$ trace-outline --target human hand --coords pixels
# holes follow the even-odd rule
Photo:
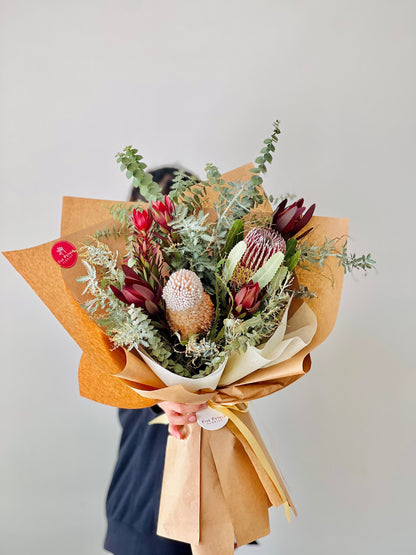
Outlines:
[[[167,401],[163,401],[157,405],[164,411],[168,418],[169,422],[169,427],[168,429],[169,433],[178,439],[184,439],[185,436],[182,429],[184,425],[195,423],[196,419],[195,413],[203,409],[207,408],[207,404],[185,404]]]

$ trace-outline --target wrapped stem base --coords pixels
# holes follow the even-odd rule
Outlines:
[[[189,434],[184,441],[169,436],[167,448],[157,533],[162,536],[190,543],[194,555],[232,555],[234,551],[234,537],[239,546],[247,544],[270,533],[268,509],[271,505],[277,506],[284,503],[266,472],[245,439],[230,421],[227,426],[219,430],[209,431],[194,425],[189,426]],[[242,413],[239,417],[255,436],[272,466],[290,506],[294,509],[283,483],[268,454],[253,421],[248,413]]]

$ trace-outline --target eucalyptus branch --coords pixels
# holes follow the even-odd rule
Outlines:
[[[338,265],[344,267],[344,273],[351,272],[355,269],[366,271],[374,268],[376,262],[372,259],[371,254],[358,256],[354,253],[349,253],[347,249],[347,244],[346,240],[340,249],[335,246],[340,241],[340,237],[329,240],[325,237],[324,241],[320,246],[316,243],[309,245],[305,242],[299,243],[300,255],[300,259],[299,264],[301,268],[306,269],[311,265],[322,270],[327,259],[332,256],[338,260]]]
[[[345,273],[351,272],[355,269],[366,271],[367,270],[374,269],[376,263],[369,252],[367,255],[362,255],[358,257],[355,253],[348,253],[347,248],[347,243],[345,242],[341,249],[340,253],[335,255],[338,260],[339,266],[343,266]]]
[[[190,212],[202,209],[202,200],[206,193],[206,184],[200,181],[197,177],[179,169],[174,175],[172,187],[168,197],[175,203],[179,203],[187,207]]]
[[[154,182],[151,174],[145,172],[147,165],[142,161],[143,157],[139,155],[137,149],[134,149],[130,146],[126,146],[124,150],[116,155],[117,163],[119,163],[121,171],[126,171],[126,177],[129,179],[133,178],[132,186],[140,188],[140,194],[148,201],[154,201],[163,198],[160,185]]]
[[[130,222],[130,216],[132,212],[135,207],[133,204],[127,205],[127,207],[125,203],[116,203],[110,207],[110,213],[113,218],[120,223],[122,227],[131,227]]]
[[[155,326],[147,314],[140,308],[125,304],[116,297],[108,285],[110,283],[120,287],[124,284],[124,273],[117,266],[118,252],[114,253],[103,243],[99,243],[87,245],[81,251],[82,260],[88,274],[77,279],[81,282],[86,284],[83,294],[89,293],[90,297],[83,306],[99,324],[105,328],[115,347],[121,346],[132,349],[146,348],[153,357],[161,363],[165,363],[170,356],[170,350],[163,336]]]
[[[293,200],[297,198],[295,194],[286,192],[288,193],[283,193],[276,196],[270,195],[268,196],[268,200],[273,208],[278,205],[278,204],[284,200],[288,200],[289,201]]]
[[[263,179],[261,175],[267,172],[266,163],[271,164],[273,157],[272,153],[275,152],[275,145],[278,141],[278,135],[280,134],[279,123],[277,119],[273,125],[273,132],[270,137],[265,139],[263,142],[265,146],[261,149],[260,154],[255,160],[256,166],[249,171],[253,174],[249,182],[258,187],[261,187],[263,183]],[[263,191],[263,196],[265,200],[269,200],[266,194]],[[263,202],[259,202],[260,205]]]

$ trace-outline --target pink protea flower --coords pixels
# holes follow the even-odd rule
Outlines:
[[[122,269],[125,275],[125,280],[123,288],[121,290],[112,285],[110,285],[111,290],[118,299],[127,304],[134,304],[135,307],[140,307],[146,310],[149,314],[154,315],[158,313],[159,309],[158,305],[161,299],[162,293],[162,287],[158,284],[154,289],[136,273],[133,269],[128,266],[123,264]]]
[[[174,212],[174,206],[172,202],[166,194],[163,201],[159,200],[155,202],[152,202],[152,212],[154,221],[164,230],[169,231],[170,229],[169,224],[173,218]]]
[[[273,214],[272,224],[272,228],[281,233],[285,240],[295,236],[310,220],[315,210],[315,204],[311,205],[309,209],[305,212],[306,207],[303,205],[304,199],[300,199],[286,208],[287,198],[278,205]],[[313,228],[311,228],[298,237],[299,238],[304,237]]]
[[[243,286],[234,296],[233,314],[236,318],[240,317],[241,318],[248,314],[252,314],[257,311],[259,307],[261,302],[260,293],[260,288],[258,283],[253,284],[251,280],[247,285]]]
[[[245,237],[245,241],[247,245],[247,249],[241,261],[242,265],[249,268],[254,272],[258,270],[271,256],[277,252],[285,253],[286,245],[282,236],[276,231],[266,228],[262,228],[256,227],[249,231]]]
[[[268,261],[275,253],[280,252],[285,253],[286,249],[286,244],[283,238],[277,231],[267,228],[256,227],[249,231],[244,240],[247,245],[247,248],[242,258],[237,265],[232,276],[232,281],[239,287],[241,287],[249,282],[254,273]]]
[[[137,232],[147,234],[151,227],[153,223],[153,219],[152,214],[150,210],[146,210],[140,211],[135,208],[130,216],[130,220],[134,227]]]

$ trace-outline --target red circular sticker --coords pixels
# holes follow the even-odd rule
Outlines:
[[[59,241],[53,245],[51,250],[51,254],[53,258],[61,267],[66,268],[71,268],[76,264],[78,257],[77,251],[75,246],[71,243],[67,241]]]

